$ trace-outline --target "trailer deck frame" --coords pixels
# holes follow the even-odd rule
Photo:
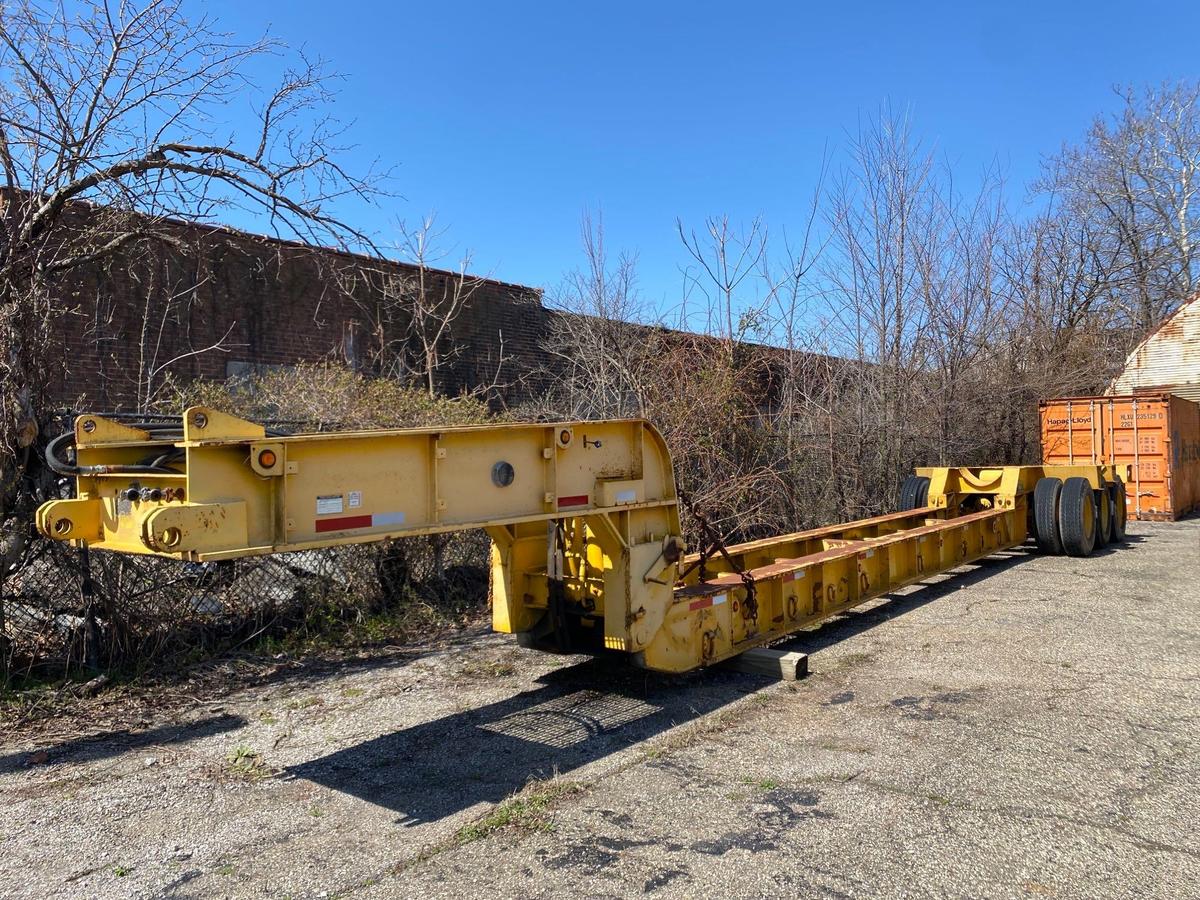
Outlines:
[[[523,645],[556,652],[624,651],[645,667],[676,673],[710,665],[772,642],[886,593],[1024,543],[1037,526],[1031,497],[1044,479],[1073,480],[1103,499],[1123,474],[1114,465],[925,467],[912,476],[921,480],[920,502],[900,512],[734,545],[715,555],[686,555],[670,453],[657,431],[644,420],[493,425],[289,435],[269,433],[265,427],[209,408],[193,407],[182,416],[177,429],[80,416],[71,435],[76,461],[51,463],[76,476],[76,498],[46,502],[37,513],[37,525],[44,535],[94,549],[206,562],[482,527],[492,537],[491,603],[495,630],[517,634]]]

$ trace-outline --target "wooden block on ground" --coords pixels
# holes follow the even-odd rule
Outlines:
[[[723,663],[724,666],[733,670],[750,674],[762,675],[784,681],[795,681],[808,675],[808,657],[805,653],[780,651],[768,648],[753,648]]]

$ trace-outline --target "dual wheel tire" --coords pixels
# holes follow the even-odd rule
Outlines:
[[[1123,540],[1125,536],[1126,514],[1124,485],[1118,480],[1100,490],[1093,490],[1088,479],[1080,477],[1069,478],[1064,482],[1057,478],[1047,477],[1039,480],[1034,491],[1035,538],[1040,549],[1047,553],[1084,557],[1091,555],[1094,550],[1111,542]]]
[[[928,505],[928,496],[930,484],[930,478],[921,476],[909,475],[901,484],[899,503],[899,510],[906,511],[923,508]]]

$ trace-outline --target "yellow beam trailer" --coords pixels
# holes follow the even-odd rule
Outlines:
[[[678,673],[721,661],[916,581],[1023,543],[1032,533],[1047,551],[1089,555],[1096,543],[1124,536],[1124,493],[1116,467],[1094,465],[919,469],[903,486],[899,513],[726,547],[715,537],[699,553],[685,554],[674,475],[668,448],[654,427],[642,420],[498,425],[285,435],[216,410],[193,406],[175,426],[131,425],[91,414],[77,418],[73,433],[53,442],[46,454],[53,468],[76,478],[76,498],[47,502],[36,514],[43,535],[100,550],[209,561],[483,527],[492,539],[491,599],[494,629],[517,634],[522,644],[556,652],[624,651],[647,668]],[[63,460],[63,445],[74,444],[74,461]]]

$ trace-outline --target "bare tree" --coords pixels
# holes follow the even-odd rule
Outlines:
[[[660,330],[652,324],[650,314],[637,289],[637,257],[621,251],[614,261],[607,246],[602,215],[583,212],[580,225],[583,264],[566,275],[562,284],[552,295],[553,304],[568,314],[554,318],[545,345],[551,356],[554,391],[565,415],[582,418],[646,416],[646,383],[651,358],[660,344]]]
[[[1007,408],[1026,383],[1015,384],[1001,373],[1008,348],[998,337],[1021,319],[1013,316],[1002,265],[1011,230],[998,171],[985,170],[967,191],[959,188],[952,172],[915,138],[907,115],[886,111],[862,127],[852,143],[847,164],[831,189],[827,212],[833,238],[823,258],[823,338],[840,359],[829,368],[839,396],[831,398],[830,461],[839,478],[839,503],[848,514],[864,514],[891,507],[900,475],[920,464],[969,464],[1008,455],[998,444],[994,427],[980,427],[985,411]]]
[[[703,337],[678,341],[664,360],[665,375],[657,380],[676,394],[660,414],[671,424],[666,433],[676,456],[679,479],[698,509],[726,535],[754,536],[791,524],[794,494],[789,479],[793,461],[787,456],[787,428],[780,428],[779,411],[794,385],[788,381],[786,355],[767,345],[796,322],[778,319],[779,306],[789,303],[781,294],[797,291],[790,299],[800,302],[809,262],[805,250],[773,267],[766,224],[759,216],[740,226],[724,215],[707,217],[699,231],[677,220],[676,229],[690,262],[682,270],[685,282],[677,319],[681,328],[698,328]]]
[[[457,353],[452,340],[453,326],[484,279],[467,274],[473,260],[470,251],[464,251],[450,272],[435,271],[434,265],[447,257],[449,252],[438,244],[446,232],[437,230],[435,215],[426,216],[416,227],[408,227],[401,223],[401,252],[417,269],[407,284],[393,285],[402,300],[408,295],[410,320],[406,335],[419,352],[419,373],[430,396],[436,393],[435,377],[440,367]]]
[[[211,343],[168,355],[164,348],[164,337],[167,330],[184,318],[186,309],[190,304],[199,285],[190,285],[159,299],[150,291],[146,291],[137,343],[138,357],[138,371],[129,374],[136,378],[136,406],[139,411],[148,411],[161,400],[170,385],[169,379],[172,367],[185,360],[208,353],[226,353],[238,344],[231,342],[230,337],[238,323],[232,321],[222,335]]]
[[[873,512],[892,498],[894,474],[911,464],[913,438],[918,427],[914,415],[922,392],[915,374],[921,369],[921,339],[929,314],[922,297],[930,281],[929,263],[935,256],[941,211],[934,188],[934,158],[912,134],[909,116],[885,111],[859,130],[850,146],[849,161],[831,188],[827,213],[834,236],[823,264],[830,287],[827,304],[833,350],[856,364],[852,383],[844,385],[844,426],[864,437],[852,444],[841,470],[848,482],[843,497],[855,513]]]
[[[469,274],[472,261],[471,251],[464,251],[448,269],[438,265],[453,255],[453,250],[442,245],[447,230],[437,227],[436,215],[431,213],[414,226],[399,222],[399,238],[393,248],[406,266],[385,263],[375,266],[355,264],[337,273],[340,290],[352,299],[364,319],[370,342],[368,352],[372,369],[377,375],[420,384],[431,398],[437,393],[439,372],[459,354],[454,341],[454,325],[486,278]],[[497,366],[504,359],[501,346]]]
[[[1172,311],[1196,289],[1200,258],[1197,243],[1200,216],[1200,83],[1194,80],[1145,89],[1120,88],[1121,111],[1110,119],[1098,116],[1081,144],[1066,147],[1050,161],[1038,186],[1051,200],[1055,214],[1070,223],[1081,253],[1104,266],[1096,273],[1105,300],[1124,313],[1129,325],[1143,333]]]
[[[771,387],[766,404],[759,404],[766,428],[777,438],[778,513],[790,528],[838,513],[831,502],[827,463],[834,463],[833,415],[837,400],[829,395],[834,381],[824,325],[819,314],[822,292],[819,263],[831,239],[832,229],[820,227],[828,162],[825,158],[795,238],[782,228],[780,241],[762,258],[760,278],[770,303],[765,311],[768,325],[762,334],[767,342],[783,352],[773,353],[769,367]]]
[[[767,229],[760,216],[740,227],[730,222],[729,216],[710,216],[705,220],[702,232],[686,228],[682,220],[677,220],[676,228],[682,243],[694,263],[683,269],[685,282],[684,299],[679,315],[680,327],[697,327],[693,306],[699,300],[702,332],[720,337],[730,349],[737,343],[766,330],[767,311],[773,302],[774,286],[764,286],[755,276],[762,274],[762,264],[767,252]]]
[[[149,252],[156,242],[171,241],[170,219],[216,220],[240,211],[258,215],[276,235],[342,245],[370,243],[333,213],[334,202],[351,195],[368,200],[379,188],[376,178],[351,176],[340,163],[342,128],[327,112],[331,80],[322,63],[283,55],[284,48],[269,39],[241,42],[221,32],[209,18],[186,18],[180,0],[147,0],[143,3],[44,4],[23,0],[0,9],[0,159],[4,180],[0,226],[0,451],[5,497],[10,501],[22,453],[36,434],[44,387],[53,362],[48,356],[54,322],[67,309],[59,285],[74,271],[120,253]],[[278,58],[286,66],[275,89],[259,93],[250,72]],[[223,119],[230,107],[248,100],[254,124],[235,135]]]

